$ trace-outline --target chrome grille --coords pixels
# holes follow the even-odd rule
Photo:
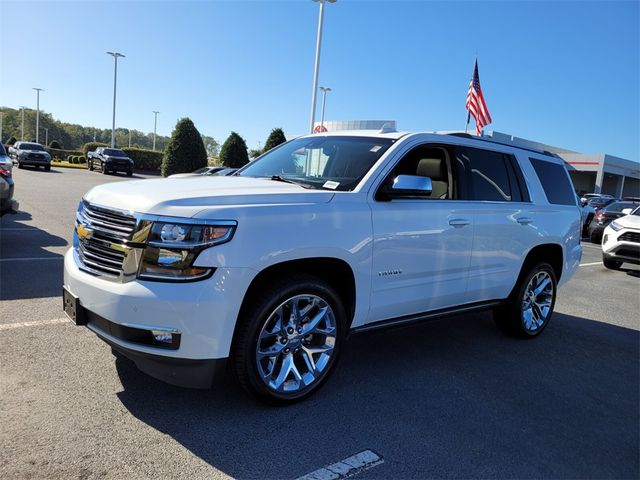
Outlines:
[[[111,277],[115,279],[122,279],[124,272],[124,265],[128,251],[133,250],[127,244],[131,240],[136,229],[137,221],[136,217],[125,213],[91,205],[85,201],[78,210],[77,217],[78,243],[77,248],[78,256],[85,270],[98,275]]]
[[[625,232],[617,239],[620,241],[627,241],[636,243],[640,243],[640,232]]]

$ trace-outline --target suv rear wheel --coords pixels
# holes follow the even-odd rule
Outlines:
[[[623,262],[618,261],[610,259],[607,258],[603,256],[603,262],[604,266],[608,269],[619,270]]]
[[[240,320],[234,348],[234,363],[237,376],[241,385],[260,400],[273,404],[287,404],[302,400],[314,392],[325,382],[335,366],[342,346],[346,328],[346,314],[339,297],[330,285],[318,278],[307,275],[294,275],[273,284],[252,301],[251,305]]]
[[[522,338],[533,338],[539,335],[548,324],[552,315],[555,303],[557,290],[557,282],[554,270],[548,263],[539,263],[528,270],[525,274],[520,276],[518,284],[505,304],[494,310],[494,319],[498,327],[504,332],[510,335]]]

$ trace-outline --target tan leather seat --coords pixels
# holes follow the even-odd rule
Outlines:
[[[433,187],[431,195],[432,198],[444,199],[448,198],[448,177],[446,163],[444,159],[436,158],[424,158],[419,160],[416,170],[416,175],[431,178]]]

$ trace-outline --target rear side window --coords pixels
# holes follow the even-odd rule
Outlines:
[[[568,175],[563,165],[558,164],[534,158],[530,158],[531,163],[541,183],[549,203],[563,205],[576,205],[576,201],[574,191]]]
[[[517,186],[511,186],[510,177],[503,153],[473,148],[461,147],[458,152],[468,166],[468,177],[470,181],[469,190],[468,194],[471,200],[498,201],[506,201],[521,200],[521,196]],[[517,198],[513,198],[512,191],[514,188],[517,193]]]

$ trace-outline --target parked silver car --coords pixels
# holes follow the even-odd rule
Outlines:
[[[12,176],[12,172],[13,164],[11,159],[7,155],[4,147],[0,142],[0,216],[6,213],[16,212],[18,210],[19,206],[18,202],[13,198],[14,188],[14,182]]]

